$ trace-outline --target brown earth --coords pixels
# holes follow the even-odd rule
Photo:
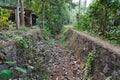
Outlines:
[[[53,47],[53,51],[50,55],[49,65],[49,69],[52,77],[52,80],[83,80],[82,77],[83,71],[82,71],[80,66],[75,59],[73,55],[73,52],[71,50],[65,49],[60,47],[58,43],[57,45]]]
[[[93,37],[90,35],[86,34],[82,32],[79,32],[73,29],[70,29],[67,34],[66,37],[67,35],[67,40],[69,49],[73,50],[74,55],[76,59],[80,61],[80,66],[81,64],[82,68],[84,68],[87,61],[87,58],[90,52],[93,51],[98,54],[98,56],[95,60],[92,65],[92,69],[90,73],[92,78],[94,79],[92,80],[104,80],[108,77],[112,77],[112,80],[120,80],[120,52],[120,48],[112,45],[107,42],[104,41],[97,38]]]

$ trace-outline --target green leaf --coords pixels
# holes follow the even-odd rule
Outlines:
[[[112,76],[110,76],[105,79],[106,80],[111,80],[112,78]]]
[[[0,78],[9,79],[11,79],[13,76],[13,72],[10,70],[2,70],[0,73]]]
[[[16,70],[23,73],[27,73],[27,70],[20,67],[16,67]]]
[[[3,63],[9,64],[13,64],[17,63],[12,61],[8,61]]]

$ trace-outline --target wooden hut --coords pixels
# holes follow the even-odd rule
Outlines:
[[[25,9],[25,26],[29,26],[36,25],[36,18],[38,18],[34,13],[33,15],[33,11],[25,8],[24,11]],[[10,14],[9,20],[15,23],[16,23],[16,19],[15,15],[17,14],[16,11],[17,8],[12,6],[0,6],[1,8],[8,9],[10,11],[12,11],[11,16]],[[21,22],[21,21],[20,20],[20,22]]]

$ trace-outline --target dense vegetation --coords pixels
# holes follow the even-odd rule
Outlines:
[[[10,12],[8,10],[4,9],[3,10],[0,6],[0,28],[3,27],[8,27],[13,26],[13,23],[12,22],[8,22],[8,18],[10,17]]]
[[[27,8],[30,8],[38,15],[39,19],[39,24],[41,28],[46,27],[50,30],[53,35],[55,35],[55,34],[60,32],[65,22],[66,24],[69,19],[68,12],[68,7],[70,10],[70,1],[72,0],[41,0],[43,1],[35,0],[26,0],[25,3]],[[29,6],[32,5],[31,7]]]
[[[14,78],[13,72],[14,74],[14,70],[24,74],[33,80],[35,78],[36,80],[40,78],[40,79],[45,80],[51,80],[50,77],[49,73],[47,70],[47,68],[49,53],[54,53],[54,46],[55,44],[55,49],[59,48],[60,44],[56,45],[58,38],[59,40],[59,36],[57,37],[55,36],[61,32],[62,32],[60,41],[63,45],[64,46],[68,45],[67,38],[66,36],[69,29],[69,28],[65,27],[63,28],[64,25],[67,24],[74,22],[74,19],[70,19],[74,17],[75,17],[76,20],[75,27],[77,30],[84,31],[90,34],[106,39],[115,44],[116,44],[120,45],[120,0],[93,0],[92,4],[87,8],[86,6],[87,2],[87,0],[81,0],[77,3],[72,3],[72,0],[1,0],[0,3],[0,43],[2,43],[10,41],[14,41],[16,42],[16,46],[20,48],[20,54],[21,52],[24,59],[25,57],[25,65],[21,66],[23,64],[20,64],[21,67],[16,66],[17,62],[12,61],[2,62],[4,64],[11,65],[15,65],[15,67],[13,68],[8,68],[4,70],[0,71],[0,78],[2,78],[9,79]],[[90,74],[93,68],[93,64],[95,60],[98,56],[98,52],[94,50],[90,52],[88,56],[86,65],[85,65],[83,77],[87,80],[91,80],[92,78]],[[25,22],[26,14],[24,14],[25,10],[31,11],[37,18],[34,19],[37,23],[37,25],[30,28],[26,28],[25,26]],[[38,31],[37,33],[39,36],[41,42],[36,42],[34,46],[31,38],[26,38],[27,37],[23,35],[28,33],[29,31]],[[7,7],[11,6],[16,9],[15,20],[16,25],[12,23],[9,19],[12,12],[14,12],[14,11],[1,8],[3,6],[7,6]],[[109,76],[105,80],[109,80],[113,77]],[[22,26],[18,27],[17,29],[17,23]],[[0,57],[3,54],[5,57],[6,55],[2,53],[0,53]],[[31,17],[28,22],[32,22],[32,21]],[[22,34],[25,38],[20,37]],[[56,42],[53,37],[57,38]],[[59,54],[55,53],[55,55],[59,56]],[[40,29],[39,29],[35,26],[39,26]],[[61,55],[61,51],[56,51],[59,52]],[[26,59],[26,57],[28,53],[28,57]],[[50,48],[51,51],[47,50]],[[10,30],[5,30],[6,28]],[[64,61],[59,61],[63,63]],[[16,29],[13,27],[16,26]],[[77,9],[75,12],[73,11]],[[35,29],[31,30],[31,28]],[[43,43],[47,43],[47,45],[45,44]],[[56,73],[58,72],[53,71]],[[76,63],[75,60],[74,63]],[[58,80],[58,78],[55,79]],[[20,11],[21,13],[18,12]],[[56,56],[55,57],[57,60]],[[34,72],[31,71],[33,70]],[[18,23],[17,20],[18,19]]]
[[[76,5],[80,5],[80,9],[81,8],[76,17],[76,29],[89,32],[95,35],[97,34],[97,36],[101,36],[101,37],[111,41],[114,43],[119,44],[120,42],[120,6],[120,1],[118,0],[108,0],[104,1],[100,0],[94,0],[91,5],[87,8],[87,12],[85,9],[86,9],[86,3],[83,5],[77,3]],[[72,0],[63,0],[65,1],[59,0],[40,0],[42,1],[36,0],[24,0],[24,7],[29,9],[33,10],[38,17],[38,24],[42,29],[43,27],[45,28],[54,35],[60,32],[64,24],[68,24],[70,20],[70,12],[73,7],[75,7],[75,4],[72,3]],[[8,27],[13,24],[8,22],[8,18],[10,14],[7,10],[0,9],[1,10],[0,17],[0,26],[3,26]],[[3,2],[0,2],[1,5],[6,5],[17,6],[16,3],[17,3],[16,0],[7,0],[9,1],[3,0]],[[2,22],[4,23],[1,23]]]
[[[36,0],[24,0],[24,7],[29,9],[33,10],[38,17],[38,25],[42,28],[44,27],[45,28],[47,27],[51,32],[53,35],[54,35],[60,32],[64,24],[67,24],[69,19],[69,15],[68,14],[70,13],[68,13],[71,7],[71,0],[63,0],[65,1],[61,0],[40,0],[42,1]],[[8,0],[10,1],[2,0],[4,1],[0,2],[0,4],[10,6],[17,6],[16,3],[18,2],[15,0]],[[21,1],[23,0],[19,0]]]
[[[101,37],[111,41],[115,43],[115,44],[119,44],[120,42],[120,34],[119,36],[120,32],[120,12],[119,14],[120,10],[120,1],[118,0],[104,0],[106,1],[100,0],[96,0],[88,7],[90,8],[88,8],[86,13],[80,15],[80,22],[77,22],[81,24],[78,25],[77,23],[76,28],[80,30],[89,32],[95,35],[101,36]]]

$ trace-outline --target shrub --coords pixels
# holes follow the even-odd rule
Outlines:
[[[54,45],[54,41],[53,36],[50,29],[46,28],[43,28],[41,31],[41,36],[42,40],[45,40],[43,41],[49,45]]]
[[[0,27],[9,27],[15,25],[13,23],[8,21],[8,19],[10,16],[10,12],[6,9],[4,9],[0,8]]]
[[[90,30],[90,19],[88,15],[89,14],[84,14],[80,15],[80,22],[76,22],[80,24],[78,25],[77,23],[75,27],[79,30],[88,31]]]
[[[120,42],[120,26],[116,27],[112,27],[110,31],[108,33],[109,37],[109,41],[110,40],[116,43],[117,44],[119,44]]]

